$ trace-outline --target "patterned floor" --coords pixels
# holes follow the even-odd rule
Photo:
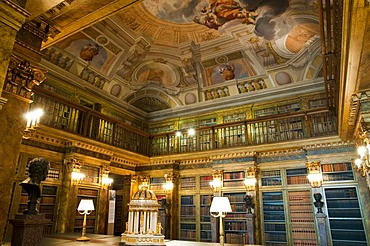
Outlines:
[[[80,242],[75,240],[81,235],[77,233],[66,233],[64,234],[59,234],[45,235],[41,241],[40,246],[62,245],[75,246],[97,246],[106,245],[108,246],[113,245],[118,246],[120,241],[120,237],[116,236],[97,234],[87,234],[91,241]],[[172,240],[166,240],[165,242],[166,246],[216,246],[221,245],[218,243],[209,243],[195,242]],[[242,246],[244,245],[238,244],[225,244],[225,246]]]

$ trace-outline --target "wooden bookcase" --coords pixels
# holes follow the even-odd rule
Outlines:
[[[300,190],[298,191],[288,191],[288,197],[289,219],[290,217],[289,223],[291,234],[291,240],[293,245],[299,245],[314,246],[318,245],[317,242],[317,237],[315,229],[314,214],[311,195],[311,190]]]
[[[307,168],[297,168],[295,169],[287,169],[286,172],[286,176],[287,184],[290,185],[296,185],[309,184],[309,182],[307,178]]]
[[[94,205],[95,209],[92,213],[87,216],[86,223],[86,233],[91,233],[91,234],[95,233],[97,220],[96,213],[98,209],[98,190],[94,189],[84,188],[79,188],[78,191],[78,196],[77,194],[78,201],[76,209],[75,218],[74,228],[74,232],[80,232],[82,231],[83,221],[83,217],[77,210],[78,204],[80,203],[81,199],[89,199],[93,200]]]
[[[155,194],[158,191],[163,191],[163,186],[165,183],[166,182],[164,177],[151,177],[150,180],[150,190],[152,190]]]
[[[205,242],[211,242],[212,240],[212,227],[211,222],[210,207],[212,200],[212,195],[200,195],[200,241]]]
[[[245,185],[244,187],[245,171],[232,171],[230,172],[224,172],[223,177],[223,196],[229,198],[230,203],[232,211],[231,213],[228,213],[224,220],[225,240],[226,243],[240,244],[244,244],[248,243],[246,215],[246,208],[244,200],[245,196]]]
[[[367,245],[366,237],[360,209],[356,187],[340,187],[336,188],[324,188],[325,197],[327,209],[327,215],[328,215],[331,238],[333,245],[342,245],[351,246],[358,245],[363,246]]]
[[[186,190],[190,190],[195,191],[196,189],[196,177],[182,177],[180,181],[180,188],[182,191]]]
[[[282,185],[282,181],[281,172],[280,170],[269,170],[267,171],[262,171],[261,173],[262,177],[261,175],[262,186],[278,186]]]
[[[322,171],[323,175],[323,180],[324,182],[343,181],[347,181],[354,180],[354,178],[351,163],[347,162],[342,162],[344,163],[339,163],[321,164]]]
[[[287,235],[286,230],[285,215],[283,195],[282,191],[276,191],[272,192],[262,192],[263,213],[264,231],[264,237],[265,245],[287,245]]]
[[[196,219],[196,207],[195,196],[193,195],[182,195],[180,198],[180,240],[190,240],[195,241],[196,239],[197,230]]]
[[[44,225],[44,234],[50,234],[54,232],[53,230],[54,218],[56,210],[56,204],[58,187],[56,186],[47,185],[43,185],[41,190],[41,194],[39,208],[39,213],[41,214],[45,214],[45,219],[51,220],[47,223],[49,224]]]
[[[247,232],[246,211],[245,201],[244,203],[245,192],[240,192],[232,193],[224,192],[223,196],[228,197],[231,205],[232,212],[227,214],[224,220],[225,238],[225,243],[240,244],[247,244],[248,242]]]
[[[225,189],[230,188],[240,187],[244,187],[244,183],[245,175],[244,171],[234,171],[232,172],[224,172],[223,177],[223,186]]]

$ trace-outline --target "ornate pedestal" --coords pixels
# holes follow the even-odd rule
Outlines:
[[[13,246],[35,246],[39,245],[41,238],[42,238],[44,225],[49,222],[43,214],[17,214],[15,218],[9,220],[13,227],[12,239],[11,244]]]

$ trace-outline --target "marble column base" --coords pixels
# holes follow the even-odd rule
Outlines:
[[[13,231],[12,235],[11,246],[36,246],[40,243],[43,233],[44,225],[50,222],[49,220],[45,219],[45,215],[41,214],[32,215],[24,214],[17,214],[14,219],[10,219],[9,221],[13,226]]]
[[[318,231],[317,231],[319,238],[319,245],[322,246],[327,246],[328,244],[327,228],[326,223],[326,215],[323,213],[318,213],[314,216],[316,217]]]
[[[246,244],[255,244],[254,234],[255,228],[255,224],[254,222],[255,218],[255,214],[246,214],[247,227],[248,243]]]

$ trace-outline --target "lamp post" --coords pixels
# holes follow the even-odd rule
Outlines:
[[[77,209],[80,214],[84,216],[83,222],[83,226],[82,233],[81,237],[80,237],[75,240],[80,241],[87,241],[91,240],[87,237],[86,236],[86,219],[87,215],[91,214],[92,211],[95,210],[94,207],[93,200],[87,199],[82,199],[79,204],[78,208]]]
[[[223,222],[223,218],[227,216],[225,215],[229,212],[233,212],[232,211],[229,200],[227,197],[214,197],[210,208],[210,212],[211,216],[215,217],[219,217],[220,218],[219,235],[220,233],[219,239],[220,237],[220,245],[223,246],[224,244],[224,235]]]

